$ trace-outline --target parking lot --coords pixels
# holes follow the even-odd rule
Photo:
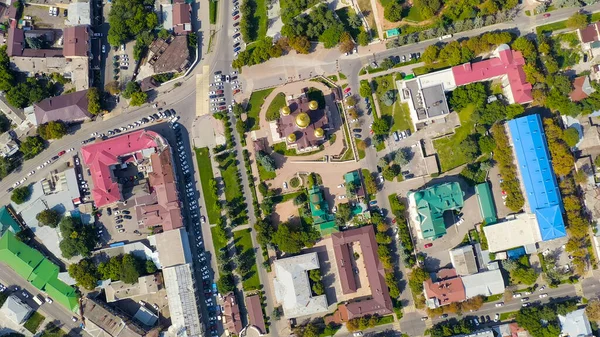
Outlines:
[[[50,15],[49,12],[50,7],[56,8],[57,6],[30,4],[29,2],[25,7],[23,11],[23,17],[29,16],[35,25],[36,29],[52,29],[56,30],[55,33],[60,33],[60,36],[56,36],[57,41],[62,34],[62,29],[66,28],[65,23],[66,17],[65,12],[66,8],[66,4],[62,4],[63,8],[58,8],[57,16]]]

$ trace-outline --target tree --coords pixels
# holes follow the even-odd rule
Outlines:
[[[152,274],[156,273],[157,269],[157,268],[153,261],[151,260],[146,260],[145,265],[145,270],[146,274]]]
[[[11,201],[12,201],[17,204],[21,204],[28,200],[31,194],[31,190],[30,190],[29,186],[21,186],[23,187],[18,187],[13,190],[11,197]]]
[[[379,135],[386,135],[389,133],[391,125],[390,124],[389,120],[386,118],[381,118],[374,121],[372,127],[374,134]]]
[[[289,38],[289,45],[300,54],[307,54],[310,52],[311,44],[307,37],[305,36],[295,36]]]
[[[37,131],[40,137],[45,140],[55,139],[59,139],[68,133],[67,128],[64,122],[60,121],[51,121],[44,124],[39,125]]]
[[[386,106],[391,106],[395,103],[396,99],[396,90],[389,90],[385,92],[380,99]]]
[[[108,16],[109,28],[107,39],[111,46],[118,46],[136,37],[143,32],[153,29],[158,23],[158,17],[152,10],[152,6],[146,7],[145,0],[114,0],[111,4],[111,9]]]
[[[87,94],[88,104],[88,110],[91,114],[96,115],[101,111],[99,90],[95,87],[90,87],[88,90]]]
[[[369,35],[365,30],[361,30],[357,37],[357,41],[359,45],[363,46],[367,46],[370,40],[370,36]]]
[[[412,152],[410,148],[401,148],[393,153],[393,160],[395,164],[402,166],[407,165],[410,160],[412,157]]]
[[[460,86],[455,89],[451,94],[450,100],[450,104],[453,110],[458,111],[463,110],[467,105],[473,104],[477,106],[481,106],[485,103],[488,96],[487,91],[483,83],[472,83],[464,86]]]
[[[367,170],[363,170],[362,173],[365,185],[365,187],[367,194],[373,195],[377,193],[377,184],[374,179],[370,172]]]
[[[459,151],[467,160],[468,161],[474,161],[478,156],[480,154],[478,144],[474,139],[474,137],[468,137],[460,143],[459,147],[460,147]]]
[[[36,218],[41,226],[48,226],[52,228],[56,228],[57,227],[60,220],[60,213],[56,211],[51,209],[47,209],[42,211],[36,215]]]
[[[98,239],[94,226],[84,226],[78,218],[68,217],[63,217],[59,224],[59,228],[63,239],[59,245],[63,257],[68,259],[74,256],[81,255],[86,257],[91,255],[91,251],[96,245]]]
[[[217,282],[217,286],[220,292],[223,293],[227,293],[232,291],[235,290],[235,281],[233,275],[230,273],[224,273],[226,274],[221,274],[218,281]]]
[[[274,159],[266,153],[263,151],[258,151],[256,154],[257,159],[265,170],[270,172],[274,172],[276,169],[276,164]]]
[[[361,97],[370,97],[372,93],[372,90],[368,82],[369,81],[362,81],[361,80],[360,85],[359,93]]]
[[[385,179],[389,181],[393,181],[393,179],[397,177],[401,172],[401,169],[399,165],[395,164],[392,165],[387,167],[383,170],[382,174],[384,178]]]
[[[428,19],[432,17],[438,12],[442,5],[440,0],[414,0],[413,3],[413,7],[418,8],[420,11],[421,16],[425,19]]]
[[[437,62],[440,51],[440,47],[434,44],[435,45],[429,45],[423,52],[420,59],[422,61],[427,65],[433,64],[433,63]]]
[[[384,9],[384,18],[388,21],[393,22],[397,22],[401,20],[402,18],[403,7],[402,6],[398,1],[393,1],[387,5]]]
[[[490,153],[494,151],[496,147],[496,144],[492,136],[483,136],[479,138],[478,143],[480,149],[482,153]]]
[[[10,60],[6,52],[7,48],[7,44],[0,47],[0,91],[7,91],[13,87],[15,79],[14,73],[10,67]]]
[[[587,15],[583,14],[580,12],[575,12],[572,16],[568,18],[566,23],[567,27],[571,28],[572,29],[582,29],[586,27],[588,23],[588,19]]]
[[[171,35],[168,30],[167,30],[163,28],[158,32],[158,36],[160,39],[167,40]]]
[[[338,205],[338,208],[336,214],[335,213],[336,219],[336,223],[339,227],[344,226],[349,222],[352,217],[352,213],[350,205],[347,203],[343,203]]]
[[[569,127],[564,131],[563,135],[563,139],[566,144],[570,147],[574,147],[579,141],[579,134],[578,130],[573,127]]]
[[[521,51],[524,57],[528,60],[533,61],[537,56],[537,51],[535,45],[532,41],[527,38],[523,36],[522,36],[518,38],[512,43],[512,49],[516,50]]]
[[[295,254],[299,253],[304,246],[300,233],[292,229],[288,223],[280,224],[277,230],[273,235],[272,242],[282,251],[288,253]]]
[[[133,106],[140,106],[146,103],[148,97],[147,93],[139,91],[132,94],[131,97],[130,104]]]
[[[344,53],[348,53],[352,51],[355,47],[355,46],[354,42],[351,36],[348,32],[343,32],[341,35],[339,44],[339,48],[340,52]]]
[[[125,90],[122,92],[122,96],[127,99],[130,99],[134,93],[142,91],[138,83],[134,81],[131,81],[127,83],[126,86]]]
[[[112,95],[115,95],[119,93],[120,91],[119,83],[116,81],[111,81],[106,84],[105,89],[108,92]]]
[[[463,57],[463,50],[468,50],[461,47],[458,41],[452,41],[444,46],[440,51],[439,56],[440,59],[446,60],[447,63],[452,66],[469,61],[471,57]]]
[[[586,313],[589,319],[596,321],[600,320],[600,300],[596,299],[591,299],[587,304],[586,309]]]
[[[379,65],[382,69],[386,70],[390,69],[394,67],[395,63],[392,59],[388,57],[389,58],[385,58]]]
[[[68,271],[69,275],[77,282],[77,284],[88,290],[93,290],[96,286],[98,284],[99,278],[98,272],[94,263],[91,259],[81,259],[78,263],[74,263],[68,266]]]

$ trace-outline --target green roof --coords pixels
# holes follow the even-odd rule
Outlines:
[[[21,229],[18,223],[14,220],[6,206],[2,206],[0,209],[0,235],[2,235],[6,230],[10,230],[14,233],[18,233]]]
[[[45,290],[48,295],[62,305],[68,309],[73,312],[77,312],[79,305],[79,296],[76,292],[75,288],[72,287],[59,280],[58,278],[52,278],[45,286]]]
[[[58,277],[59,269],[55,264],[44,258],[39,265],[35,268],[31,274],[28,279],[35,287],[41,290],[49,281]]]
[[[344,179],[346,183],[351,183],[360,184],[360,177],[358,171],[352,171],[350,172],[349,172],[344,175]]]
[[[6,231],[0,239],[0,261],[6,264],[24,279],[40,290],[46,292],[49,296],[68,309],[74,312],[78,310],[78,295],[73,287],[67,285],[58,279],[59,268],[40,253],[17,239],[12,232]]]
[[[317,225],[317,228],[321,234],[322,235],[329,235],[333,233],[339,232],[339,230],[335,220],[325,222]]]
[[[409,196],[413,196],[415,201],[423,239],[433,239],[438,238],[446,234],[446,230],[443,215],[444,212],[450,210],[457,210],[462,208],[464,204],[463,193],[458,183],[452,182],[433,186],[416,192],[409,192]]]
[[[308,189],[308,197],[311,213],[313,220],[314,225],[324,234],[320,228],[320,224],[332,222],[335,226],[335,216],[329,212],[329,206],[327,202],[323,197],[321,189],[317,186],[314,186]]]
[[[481,215],[483,220],[487,224],[493,224],[497,222],[496,210],[491,191],[489,184],[487,183],[482,183],[475,186],[475,190],[478,197],[479,206]]]
[[[44,258],[42,254],[20,241],[11,233],[8,230],[0,239],[0,261],[7,264],[18,274],[23,278],[27,280],[37,266],[41,263]]]

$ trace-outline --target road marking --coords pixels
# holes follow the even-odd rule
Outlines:
[[[208,102],[209,82],[208,74],[209,72],[209,66],[205,65],[204,64],[202,73],[196,75],[196,116],[199,117],[210,113],[209,108]]]

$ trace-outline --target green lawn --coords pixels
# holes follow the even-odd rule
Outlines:
[[[252,254],[254,257],[254,249],[251,238],[251,229],[244,229],[246,230],[234,231],[233,233],[234,237],[235,245],[240,247],[243,254]],[[256,263],[254,263],[250,271],[248,276],[243,278],[242,284],[244,291],[248,291],[252,290],[259,289],[261,285],[260,280],[258,275],[258,271]]]
[[[502,321],[515,318],[517,313],[518,313],[518,309],[517,311],[508,312],[504,312],[500,314],[500,318],[498,318]]]
[[[378,144],[377,143],[376,148],[375,146],[377,152],[387,149],[386,148],[385,142],[382,142]]]
[[[210,24],[216,24],[217,16],[217,14],[218,2],[214,0],[209,0],[209,16]]]
[[[381,325],[390,324],[394,322],[394,317],[393,315],[390,315],[386,316],[380,317],[375,325],[377,326]]]
[[[272,197],[272,200],[274,204],[277,204],[289,201],[294,199],[299,195],[304,193],[304,190],[300,190],[300,191],[289,193]]]
[[[345,138],[344,141],[346,145],[346,150],[344,154],[341,159],[341,161],[345,161],[354,159],[354,153],[353,151],[350,143],[352,140],[350,136],[348,128],[349,126],[345,123],[343,123],[343,126]]]
[[[254,12],[254,15],[258,21],[258,39],[262,39],[266,36],[268,27],[268,20],[267,9],[265,0],[255,0],[256,4],[256,8]]]
[[[566,20],[562,21],[561,21],[543,25],[536,27],[536,30],[537,34],[551,33],[552,32],[556,30],[559,30],[567,28],[566,21]]]
[[[236,163],[236,156],[232,159],[226,159],[221,165],[221,175],[223,179],[225,186],[225,197],[227,201],[230,201],[240,197],[242,197],[242,188],[238,181],[238,169]]]
[[[377,77],[373,79],[377,85],[376,92],[378,98],[385,94],[386,91],[391,90],[395,90],[397,99],[392,106],[388,106],[382,103],[379,98],[379,110],[382,116],[390,116],[393,121],[391,129],[391,132],[400,130],[401,131],[409,129],[412,133],[414,130],[407,103],[399,103],[398,91],[395,85],[395,79],[393,74]]]
[[[267,89],[253,92],[251,95],[246,108],[247,113],[247,117],[246,126],[247,130],[257,130],[260,128],[259,117],[261,108],[266,98],[275,88],[270,88],[272,89]]]
[[[415,22],[420,22],[424,20],[424,19],[421,14],[419,9],[415,6],[411,6],[406,15],[404,18],[405,20]]]
[[[271,102],[271,103],[267,109],[266,115],[266,119],[270,121],[271,120],[275,120],[279,118],[280,113],[280,109],[286,105],[287,104],[285,96],[285,94],[280,92],[275,97]]]
[[[363,159],[365,156],[366,155],[365,150],[361,150],[359,143],[360,144],[364,144],[364,141],[354,138],[357,149],[358,155],[359,156],[359,160]]]
[[[35,311],[24,324],[23,326],[29,331],[34,334],[37,332],[38,328],[43,321],[44,321],[45,317],[36,311]]]
[[[227,245],[227,241],[223,240],[217,233],[218,228],[216,227],[218,226],[214,226],[212,227],[211,228],[211,233],[213,244],[215,251],[216,252],[220,250],[226,246]]]
[[[202,189],[206,207],[206,211],[209,223],[217,223],[217,222],[221,216],[221,212],[218,206],[219,201],[215,198],[210,189],[210,185],[209,181],[214,177],[213,171],[209,155],[209,149],[205,147],[203,148],[194,148],[196,156]]]
[[[450,136],[434,140],[433,144],[437,152],[441,167],[441,171],[445,172],[459,166],[467,163],[467,159],[459,155],[460,151],[457,151],[461,142],[467,138],[473,131],[474,124],[471,117],[475,109],[475,105],[470,105],[458,113],[461,122],[461,126],[455,129],[455,133]]]

